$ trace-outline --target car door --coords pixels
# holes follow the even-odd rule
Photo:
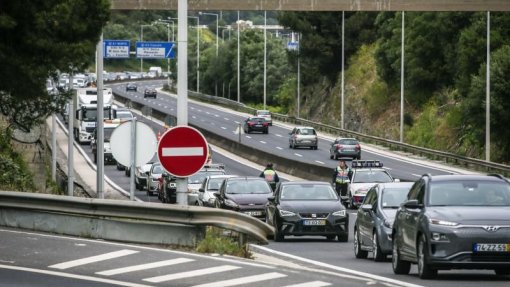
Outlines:
[[[278,186],[274,193],[274,199],[273,202],[269,201],[268,202],[266,205],[266,215],[267,219],[266,223],[272,225],[273,223],[274,216],[277,211],[277,207],[279,203],[280,200],[279,200],[281,192],[281,190],[280,186]],[[268,197],[273,196],[273,195],[268,195]]]
[[[416,248],[415,244],[417,228],[418,218],[422,210],[418,208],[407,208],[403,206],[398,218],[399,222],[399,230],[401,237],[401,242],[402,252],[409,256],[414,258],[416,253],[415,252]],[[420,180],[417,184],[415,184],[409,193],[408,200],[417,200],[419,204],[423,204],[425,185],[424,181]]]
[[[360,223],[358,227],[359,228],[360,238],[361,242],[366,246],[371,246],[370,241],[371,243],[372,230],[374,225],[373,218],[373,210],[367,211],[360,208],[358,214],[358,219]],[[374,199],[376,199],[376,187],[374,186],[369,190],[365,199],[362,205],[374,204]]]
[[[338,139],[333,142],[332,143],[330,147],[330,155],[335,155],[336,146],[338,143],[339,142]]]

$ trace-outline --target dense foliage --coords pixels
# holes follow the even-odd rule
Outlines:
[[[57,71],[66,72],[73,70],[81,70],[94,60],[94,53],[101,31],[109,16],[109,0],[77,0],[73,1],[55,0],[35,1],[20,0],[16,1],[0,1],[0,64],[0,111],[12,121],[27,129],[32,125],[38,123],[53,111],[61,106],[56,103],[67,95],[56,98],[48,94],[45,83],[48,78],[56,75]]]

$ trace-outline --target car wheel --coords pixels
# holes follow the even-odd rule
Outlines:
[[[327,240],[333,241],[331,240],[334,240],[336,237],[336,235],[328,235],[326,236]]]
[[[401,260],[397,244],[395,238],[395,236],[393,236],[392,255],[392,264],[393,272],[396,274],[409,274],[410,269],[411,267],[411,263],[407,261]]]
[[[335,154],[334,159],[337,160],[339,159],[339,155],[337,154]]]
[[[431,279],[436,277],[438,272],[437,269],[432,268],[429,264],[428,266],[427,246],[426,239],[424,235],[422,235],[419,240],[418,245],[418,274],[421,279]]]
[[[293,143],[289,142],[289,148],[292,148],[292,144]]]
[[[334,159],[334,155],[330,154],[330,159]]]
[[[368,254],[368,252],[364,250],[361,249],[361,244],[359,241],[359,233],[356,228],[354,231],[354,241],[353,239],[354,245],[354,249],[355,257],[359,259],[362,259],[367,258]]]
[[[273,225],[275,230],[274,233],[274,239],[276,242],[280,242],[284,241],[284,236],[281,230],[280,231],[280,226],[278,224],[276,216],[273,220]]]
[[[510,270],[506,269],[496,269],[494,270],[496,275],[501,276],[506,276],[510,275]]]
[[[374,229],[373,240],[373,257],[374,261],[379,262],[386,260],[386,256],[381,250],[378,238],[377,232]]]

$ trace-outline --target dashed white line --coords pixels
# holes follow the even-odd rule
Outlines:
[[[226,118],[225,116],[224,120],[229,121],[229,118]]]
[[[278,137],[283,137],[283,136],[279,134],[274,134]]]
[[[324,165],[325,163],[321,161],[316,160],[314,161],[320,164]]]
[[[168,106],[164,106],[164,109],[168,109]]]
[[[247,136],[245,137],[251,139],[253,137],[249,136]]]
[[[210,115],[210,112],[206,112],[206,114]]]
[[[282,150],[284,149],[281,147],[276,147],[277,149]]]
[[[260,143],[265,144],[267,143],[264,141],[260,141]]]
[[[240,124],[240,122],[238,121],[233,121],[237,124]]]
[[[221,127],[221,129],[226,130],[228,128],[224,127]]]
[[[158,283],[173,280],[185,278],[190,278],[198,276],[202,276],[216,273],[229,271],[239,269],[242,267],[230,265],[224,265],[222,266],[218,266],[209,268],[201,269],[190,271],[178,273],[165,275],[154,277],[144,279],[142,280],[154,283]],[[222,286],[227,286],[225,285],[219,285]]]
[[[295,153],[293,154],[299,157],[302,157],[302,155],[297,153]]]
[[[133,254],[140,252],[138,251],[124,249],[122,250],[116,251],[103,254],[75,260],[61,263],[49,266],[49,268],[53,268],[62,270],[70,268],[87,264],[93,263],[110,259],[116,258]]]
[[[192,116],[193,119],[196,119],[196,116]]]
[[[412,175],[417,177],[421,177],[421,175],[417,174],[412,174]]]
[[[185,258],[177,258],[163,261],[155,262],[120,268],[113,269],[99,272],[95,273],[99,275],[109,276],[127,273],[131,272],[144,270],[173,265],[181,264],[182,263],[186,263],[194,261],[193,259]]]
[[[213,115],[216,117],[221,117],[217,114]]]

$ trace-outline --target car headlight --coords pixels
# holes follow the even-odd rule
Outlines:
[[[226,199],[225,201],[225,205],[230,206],[228,207],[238,208],[239,205],[235,202],[229,199]]]
[[[455,226],[459,225],[459,223],[442,220],[436,219],[429,219],[429,223],[431,224],[445,226]]]
[[[293,212],[284,210],[279,210],[279,212],[280,216],[284,217],[289,216],[293,216],[297,215]]]
[[[332,215],[335,216],[345,217],[346,215],[346,210],[341,210],[339,211],[333,212]]]

